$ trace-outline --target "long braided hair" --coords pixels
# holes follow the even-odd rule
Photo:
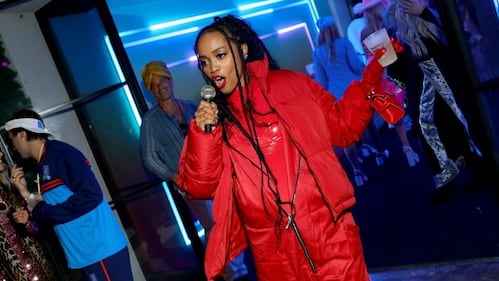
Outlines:
[[[199,33],[196,39],[194,49],[197,56],[199,56],[197,49],[200,37],[207,33],[214,32],[220,32],[228,42],[229,48],[236,67],[236,73],[238,84],[237,86],[244,115],[244,122],[246,122],[248,130],[243,127],[240,120],[237,120],[231,111],[227,106],[227,99],[229,95],[223,94],[217,89],[215,100],[219,109],[219,124],[221,124],[224,142],[232,149],[244,157],[244,155],[233,147],[230,142],[227,133],[227,126],[226,122],[231,122],[237,127],[248,140],[257,154],[259,162],[257,164],[260,171],[260,193],[266,214],[271,219],[275,219],[275,224],[276,234],[279,235],[279,226],[282,220],[282,216],[281,211],[283,202],[281,202],[280,195],[277,189],[277,181],[272,172],[259,145],[256,129],[254,114],[254,109],[249,97],[249,78],[247,67],[247,63],[260,60],[267,58],[269,70],[275,70],[280,68],[260,38],[247,22],[232,15],[228,15],[223,17],[215,17],[213,23],[203,28]],[[275,196],[274,200],[277,206],[278,214],[277,218],[271,218],[267,208],[264,196],[264,188],[268,187]],[[247,43],[248,51],[246,59],[242,60],[242,73],[238,72],[235,52],[237,52],[239,58],[244,58],[243,54],[242,45]],[[203,72],[201,64],[197,64],[207,83],[213,84],[210,78]],[[244,80],[244,89],[241,83],[241,76]],[[231,42],[236,46],[235,50]]]

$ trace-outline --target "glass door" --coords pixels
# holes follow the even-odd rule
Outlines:
[[[147,109],[138,84],[131,68],[104,1],[78,1],[77,4],[64,1],[53,1],[35,13],[71,100],[63,107],[58,106],[44,112],[45,119],[58,115],[68,110],[74,110],[80,122],[112,199],[110,203],[119,215],[146,280],[166,280],[170,276],[181,274],[201,274],[202,270],[203,245],[197,234],[193,219],[180,195],[166,183],[150,175],[142,164],[139,148],[139,130],[141,123],[141,115]]]

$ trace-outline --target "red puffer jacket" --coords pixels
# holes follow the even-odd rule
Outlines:
[[[332,95],[308,77],[302,74],[285,70],[268,71],[267,60],[251,62],[248,66],[252,83],[257,83],[262,90],[269,105],[279,117],[279,121],[283,124],[294,143],[307,163],[313,177],[326,201],[325,206],[335,221],[355,203],[353,188],[331,147],[345,147],[359,139],[372,117],[373,112],[357,81],[353,82],[342,98],[337,103]],[[185,141],[179,164],[179,184],[193,199],[213,199],[213,213],[215,224],[211,232],[206,251],[205,268],[208,279],[213,280],[222,273],[225,265],[247,247],[241,220],[236,210],[232,189],[234,185],[232,177],[233,172],[227,146],[223,143],[221,126],[216,126],[209,135],[196,127],[194,119],[190,125],[190,129]]]

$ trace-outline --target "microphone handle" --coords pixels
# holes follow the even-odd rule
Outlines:
[[[204,127],[204,132],[207,133],[211,133],[212,131],[212,124],[205,124]]]
[[[212,131],[212,129],[213,125],[211,124],[205,124],[204,127],[204,132],[207,133],[211,133]],[[214,100],[211,98],[203,98],[204,100],[208,102],[212,102]]]

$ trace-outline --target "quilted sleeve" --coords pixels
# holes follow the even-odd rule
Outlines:
[[[223,168],[222,157],[222,134],[220,126],[215,127],[211,133],[206,133],[198,128],[195,124],[195,120],[191,120],[189,131],[185,139],[183,149],[180,158],[179,164],[178,185],[183,190],[193,199],[212,199],[216,188],[218,186]]]
[[[359,140],[371,120],[373,114],[373,110],[370,105],[370,101],[366,98],[367,94],[363,92],[358,81],[353,81],[339,100],[337,100],[329,93],[317,86],[313,85],[314,89],[313,91],[323,113],[328,127],[331,141],[331,145],[339,147],[345,147],[354,142]]]

